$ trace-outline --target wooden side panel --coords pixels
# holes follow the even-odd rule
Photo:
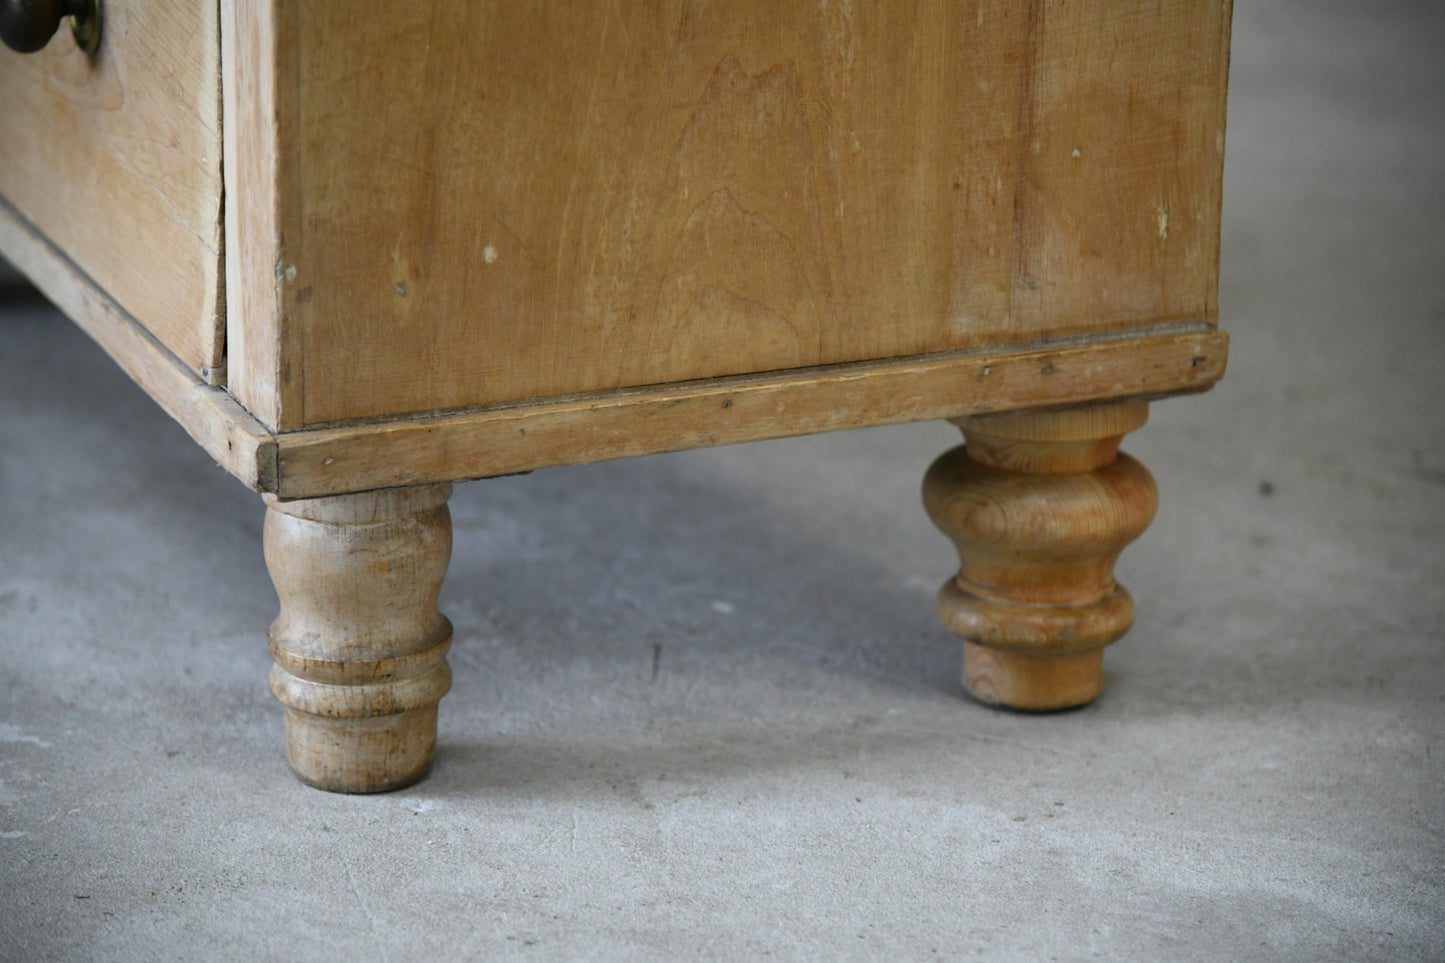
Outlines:
[[[1224,142],[1224,104],[1230,12],[1227,0],[1166,0],[1145,3],[1132,1],[1101,6],[1086,3],[1034,2],[1030,9],[1030,71],[1022,107],[1017,183],[1012,328],[1020,336],[1049,338],[1136,326],[1142,317],[1161,322],[1217,318],[1218,231]]]
[[[289,346],[282,339],[297,328],[285,324],[282,210],[277,179],[292,142],[285,125],[295,118],[294,44],[283,32],[292,19],[271,0],[221,0],[225,168],[228,193],[225,213],[228,382],[232,394],[263,423],[272,428],[284,423],[283,410],[299,412],[300,406],[280,381],[281,364]]]
[[[105,3],[103,41],[93,60],[77,49],[65,25],[44,50],[27,56],[0,49],[0,194],[191,369],[211,380],[222,380],[220,111],[218,13],[213,3]]]
[[[1043,338],[1210,317],[1220,155],[1223,7],[1198,0],[1129,0],[1101,7],[1046,0],[912,0],[788,3],[765,0],[641,0],[631,4],[532,2],[305,4],[278,0],[278,70],[294,84],[294,100],[275,105],[286,143],[276,173],[280,344],[278,429],[776,370],[1036,342]]]
[[[296,269],[296,322],[303,330],[305,423],[329,421],[922,351],[941,341],[947,326],[952,138],[963,65],[954,55],[962,20],[957,4],[891,2],[859,17],[845,5],[678,2],[584,4],[555,0],[528,4],[369,3],[367,17],[335,5],[299,5],[296,35],[301,56],[300,159],[286,196],[301,207],[302,236],[286,242]]]

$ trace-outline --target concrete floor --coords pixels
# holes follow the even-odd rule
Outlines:
[[[959,695],[957,643],[933,622],[932,596],[954,559],[917,504],[922,470],[956,438],[944,424],[889,428],[562,470],[460,487],[453,502],[458,545],[442,600],[458,631],[434,774],[410,791],[358,799],[306,790],[288,774],[262,633],[276,605],[260,556],[260,501],[221,473],[69,323],[11,279],[0,303],[0,959],[933,959],[1445,959],[1445,421],[1440,400],[1445,294],[1445,128],[1439,6],[1242,3],[1236,19],[1221,305],[1234,341],[1230,374],[1214,394],[1156,405],[1153,424],[1126,443],[1160,480],[1161,516],[1119,566],[1141,605],[1136,629],[1110,652],[1105,697],[1081,712],[1039,717],[992,711]]]

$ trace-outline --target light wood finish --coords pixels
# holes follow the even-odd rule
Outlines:
[[[1129,0],[1104,4],[999,0],[1026,17],[1023,95],[1019,98],[1018,163],[1012,195],[1014,243],[1010,329],[1027,337],[1052,337],[1129,327],[1140,317],[1169,320],[1217,317],[1218,229],[1224,144],[1225,98],[1231,4],[1226,0]]]
[[[955,542],[960,558],[960,572],[939,591],[938,610],[944,624],[964,639],[963,680],[969,691],[983,701],[1026,710],[1051,710],[1081,705],[1096,699],[1102,684],[1103,648],[1126,633],[1135,615],[1131,597],[1112,577],[1118,553],[1146,529],[1158,506],[1154,480],[1142,465],[1117,450],[1122,436],[1146,422],[1147,404],[1133,403],[1068,411],[958,419],[967,443],[941,456],[924,477],[924,502],[933,521]]]
[[[62,27],[44,50],[24,56],[0,48],[0,110],[17,124],[0,132],[0,195],[145,326],[190,369],[211,382],[222,382],[221,249],[221,177],[219,35],[215,3],[147,3],[105,2],[102,42],[93,59],[77,49],[68,27]]]
[[[283,151],[290,148],[278,125],[281,115],[292,116],[295,110],[280,111],[278,103],[288,103],[295,86],[289,74],[276,75],[277,25],[272,0],[220,0],[222,66],[224,73],[224,172],[228,193],[225,218],[228,388],[243,405],[272,430],[282,422],[282,331],[284,267],[281,262],[284,249],[276,171]]]
[[[226,69],[241,78],[227,122],[235,200],[231,305],[248,313],[231,341],[240,398],[277,431],[750,373],[1038,343],[1042,339],[1214,319],[1227,2],[1129,0],[1098,10],[1081,4],[983,0],[848,4],[662,0],[618,5],[555,0],[455,4],[381,0],[356,5],[229,1]]]
[[[989,352],[728,379],[543,404],[512,406],[448,416],[274,435],[225,391],[205,384],[8,206],[0,200],[0,250],[114,358],[223,468],[257,491],[298,499],[381,488],[503,475],[545,467],[636,456],[774,437],[1130,396],[1149,397],[1206,390],[1224,374],[1229,336],[1207,325],[1023,351]]]
[[[277,440],[224,390],[207,384],[31,226],[11,207],[0,199],[0,251],[50,299],[113,358],[119,366],[225,470],[256,491],[274,491],[277,486]]]
[[[510,407],[453,416],[280,434],[276,490],[288,497],[306,497],[359,487],[379,487],[508,474],[539,468],[855,427],[1127,397],[1150,396],[1204,390],[1223,374],[1228,337],[1201,324],[1197,329],[1023,351],[971,354],[714,381],[545,404]]]
[[[38,58],[0,57],[0,247],[227,469],[267,496],[266,556],[282,605],[270,635],[293,765],[308,783],[351,792],[393,788],[421,775],[432,754],[451,629],[435,607],[450,548],[447,482],[553,466],[900,421],[958,418],[969,443],[938,460],[925,485],[931,513],[960,546],[961,572],[940,595],[943,620],[965,638],[965,682],[980,698],[1033,709],[1078,704],[1098,694],[1103,647],[1128,628],[1133,604],[1112,579],[1113,560],[1154,511],[1153,481],[1115,446],[1155,398],[1203,390],[1223,375],[1228,338],[1217,330],[1216,282],[1229,0],[1129,0],[1093,5],[1061,0],[639,0],[635,2],[376,0],[337,4],[293,0],[105,3],[105,40],[92,63],[62,34]]]
[[[272,653],[271,693],[285,706],[288,753],[294,771],[311,786],[342,792],[373,792],[400,788],[420,778],[431,764],[436,738],[437,703],[450,687],[450,671],[445,658],[452,636],[451,623],[437,611],[437,597],[451,554],[451,523],[446,503],[452,487],[445,484],[288,502],[269,497],[264,536],[265,557],[282,606],[268,636]]]

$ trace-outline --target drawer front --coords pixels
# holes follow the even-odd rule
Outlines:
[[[78,49],[66,25],[39,53],[24,55],[0,49],[0,195],[193,370],[214,381],[221,375],[221,207],[218,13],[215,2],[105,2],[101,46],[91,58]]]

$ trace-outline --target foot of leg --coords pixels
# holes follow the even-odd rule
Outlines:
[[[1133,622],[1133,599],[1114,581],[1113,568],[1120,551],[1146,529],[1158,504],[1154,480],[1142,465],[1117,450],[1122,436],[1146,422],[1147,404],[1133,403],[1070,411],[957,419],[967,444],[942,455],[930,468],[924,483],[924,501],[931,518],[957,545],[961,571],[940,590],[938,605],[941,621],[964,640],[964,685],[981,701],[1030,710],[1060,709],[1092,702],[1101,689],[1103,648],[1123,635]]]
[[[436,738],[437,703],[451,685],[446,657],[452,627],[435,606],[451,552],[450,485],[432,485],[286,502],[268,497],[264,541],[266,561],[281,603],[281,612],[270,628],[269,641],[274,660],[269,688],[285,708],[288,756],[300,779],[318,788],[343,792],[371,792],[402,788],[424,775],[432,760]]]

